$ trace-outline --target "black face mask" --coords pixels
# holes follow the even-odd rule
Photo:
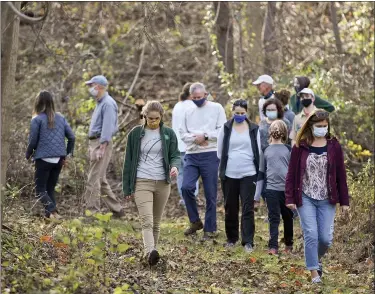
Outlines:
[[[312,103],[312,99],[305,99],[301,100],[301,102],[304,107],[307,107],[311,105]]]

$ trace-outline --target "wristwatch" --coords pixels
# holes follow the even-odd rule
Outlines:
[[[209,140],[208,139],[208,135],[206,134],[204,134],[205,141]]]

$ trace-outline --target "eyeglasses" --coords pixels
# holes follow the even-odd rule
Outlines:
[[[320,119],[325,119],[329,117],[329,112],[323,111],[316,111],[315,114],[316,117]]]
[[[233,103],[233,106],[247,107],[248,104],[246,100],[241,100],[243,99],[239,100],[238,100]]]

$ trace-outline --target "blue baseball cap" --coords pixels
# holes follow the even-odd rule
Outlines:
[[[97,84],[104,86],[107,86],[108,85],[108,81],[107,81],[106,77],[105,77],[102,75],[99,75],[92,77],[90,81],[85,82],[86,85],[89,85],[94,83]]]

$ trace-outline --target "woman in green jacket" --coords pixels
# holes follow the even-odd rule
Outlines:
[[[171,177],[177,177],[180,164],[180,153],[178,149],[177,137],[172,129],[165,126],[162,121],[164,110],[159,101],[149,101],[143,108],[142,113],[146,121],[145,125],[136,126],[128,135],[127,145],[123,171],[123,190],[125,197],[129,199],[133,196],[140,216],[145,254],[149,264],[154,266],[159,261],[160,257],[156,247],[158,240],[160,229],[160,221],[171,190]]]
[[[305,88],[309,88],[310,82],[309,78],[305,76],[299,76],[295,77],[293,82],[294,84],[294,88],[297,94],[293,94],[290,98],[289,105],[291,110],[296,114],[300,113],[302,110],[303,106],[300,102],[299,92],[303,89]],[[314,104],[316,108],[323,109],[329,112],[333,112],[335,109],[333,105],[329,102],[328,101],[321,98],[317,95],[315,93],[315,99]]]

